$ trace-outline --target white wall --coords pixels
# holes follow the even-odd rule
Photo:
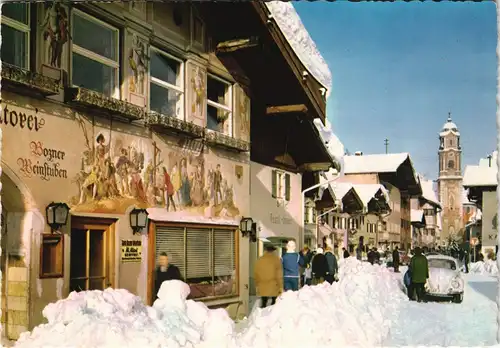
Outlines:
[[[486,248],[492,248],[494,250],[497,243],[498,229],[494,223],[494,219],[497,219],[497,194],[494,190],[493,192],[483,192],[482,213],[482,243],[483,251],[485,247]]]
[[[301,195],[302,179],[301,174],[296,174],[287,172],[290,176],[290,200],[283,205],[278,205],[277,199],[272,197],[272,174],[275,168],[251,162],[250,166],[251,180],[251,189],[250,208],[251,216],[258,225],[258,237],[276,237],[293,238],[298,241],[301,238],[300,231],[303,225],[303,216],[301,207],[302,201]]]

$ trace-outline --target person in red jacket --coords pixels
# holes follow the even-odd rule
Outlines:
[[[176,212],[176,208],[175,203],[173,199],[174,192],[174,188],[172,184],[170,176],[167,171],[165,167],[163,167],[164,185],[163,192],[164,190],[164,198],[167,211],[169,211],[170,205],[171,203],[174,210]]]

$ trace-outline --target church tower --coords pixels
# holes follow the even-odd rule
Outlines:
[[[439,135],[440,144],[438,153],[439,163],[438,189],[439,197],[442,207],[442,229],[441,233],[440,244],[448,244],[449,236],[457,236],[463,227],[462,214],[462,204],[461,200],[462,182],[461,157],[460,134],[456,125],[452,120],[450,112],[447,121],[444,125]]]

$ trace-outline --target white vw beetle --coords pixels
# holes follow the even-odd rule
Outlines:
[[[450,298],[456,303],[460,303],[463,301],[464,285],[464,280],[460,271],[458,261],[452,257],[444,255],[429,255],[427,257],[429,269],[429,278],[425,287],[429,296],[444,297]]]

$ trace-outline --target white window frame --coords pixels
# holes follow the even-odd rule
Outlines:
[[[167,90],[173,90],[181,94],[182,104],[181,111],[182,109],[182,114],[179,116],[176,115],[177,118],[184,120],[186,115],[185,88],[185,63],[183,60],[176,57],[164,51],[159,48],[151,46],[149,51],[157,53],[177,62],[180,64],[179,72],[180,76],[180,86],[173,85],[167,82],[152,76],[151,69],[151,63],[149,66],[149,82]],[[151,92],[149,98],[149,105],[151,105]],[[169,114],[164,116],[170,116]]]
[[[3,15],[1,17],[1,24],[8,26],[13,29],[23,32],[27,38],[26,41],[26,45],[25,49],[27,53],[24,64],[24,66],[19,68],[29,70],[30,56],[30,42],[31,30],[30,26],[31,18],[30,3],[26,3],[27,5],[27,19],[28,25]],[[6,43],[2,42],[2,45]]]
[[[229,112],[229,116],[226,122],[229,122],[228,128],[229,130],[229,134],[225,134],[232,137],[234,133],[233,126],[234,125],[233,118],[233,85],[232,83],[217,76],[212,74],[207,74],[207,93],[208,91],[208,79],[213,79],[219,81],[227,86],[227,99],[229,102],[229,106],[227,106],[211,100],[207,97],[207,105],[211,106],[215,108],[225,110],[223,111]],[[208,112],[207,117],[208,119]],[[283,198],[285,197],[280,197]]]
[[[277,198],[281,199],[285,199],[286,193],[286,186],[285,177],[286,173],[282,171],[276,170],[276,194]]]
[[[71,25],[70,29],[72,34],[73,29],[74,17],[76,15],[81,17],[87,20],[101,25],[114,31],[116,36],[116,43],[115,50],[117,53],[117,61],[102,56],[75,44],[73,39],[71,41],[70,64],[71,80],[71,84],[76,87],[73,83],[73,53],[76,53],[87,58],[112,68],[116,69],[115,80],[115,87],[111,97],[116,99],[120,99],[120,61],[121,57],[120,52],[120,32],[119,28],[115,27],[80,10],[73,9],[71,13]]]

